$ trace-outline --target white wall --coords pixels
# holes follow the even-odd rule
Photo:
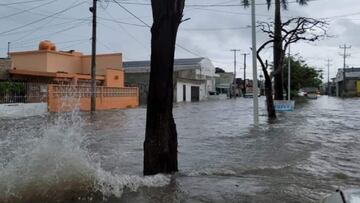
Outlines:
[[[0,117],[7,118],[19,118],[32,116],[43,115],[47,113],[47,103],[27,103],[29,104],[21,103],[16,103],[12,104],[0,104]]]
[[[200,100],[205,100],[207,95],[205,89],[205,84],[198,85],[198,84],[187,83],[181,82],[177,82],[176,87],[176,102],[183,102],[183,85],[187,86],[186,87],[186,102],[191,102],[191,86],[195,86],[199,87],[200,95],[199,94]]]

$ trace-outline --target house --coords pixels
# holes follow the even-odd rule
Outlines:
[[[67,51],[57,51],[55,44],[46,40],[39,43],[39,50],[16,52],[10,53],[11,63],[11,68],[7,70],[7,74],[8,82],[20,82],[26,85],[23,92],[24,103],[32,103],[47,102],[49,111],[54,112],[62,110],[71,110],[73,104],[69,104],[69,107],[62,108],[63,103],[61,98],[76,97],[80,109],[86,111],[90,109],[91,56],[80,53],[73,50]],[[110,54],[101,54],[96,56],[96,79],[97,87],[96,108],[100,110],[104,109],[123,108],[134,107],[138,106],[138,88],[133,88],[125,87],[124,82],[124,71],[122,65],[122,53],[112,53]],[[10,97],[14,94],[7,93],[4,97]]]
[[[216,77],[216,93],[219,94],[228,94],[226,95],[230,96],[232,86],[234,82],[234,73],[232,72],[221,72],[217,73],[219,75],[219,77]]]
[[[336,94],[337,96],[346,97],[351,97],[360,96],[360,68],[358,68],[352,67],[354,68],[338,69],[338,70],[335,81],[336,83]],[[345,83],[344,80],[344,76],[345,78]]]
[[[207,58],[188,58],[184,59],[174,59],[174,72],[173,76],[174,86],[174,102],[186,102],[206,100],[210,94],[214,94],[216,90],[215,83],[215,78],[219,76],[215,72],[215,68],[211,61]],[[140,93],[140,104],[146,104],[149,86],[150,68],[150,61],[129,61],[124,63],[125,77],[125,83],[131,86],[139,87]]]

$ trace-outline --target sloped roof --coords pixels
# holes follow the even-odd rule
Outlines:
[[[175,71],[190,69],[197,69],[201,68],[201,61],[205,59],[205,58],[201,57],[203,58],[195,58],[175,59],[174,62],[174,67]],[[129,61],[127,62],[123,62],[123,65],[125,72],[149,72],[150,70],[150,61]]]

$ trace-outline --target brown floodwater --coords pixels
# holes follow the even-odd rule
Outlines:
[[[174,110],[179,142],[179,174],[142,177],[143,146],[146,108],[97,112],[92,118],[88,113],[53,114],[35,117],[0,120],[0,202],[17,202],[21,203],[34,202],[109,202],[113,203],[126,202],[284,202],[317,202],[324,196],[338,189],[360,188],[360,99],[344,99],[322,96],[315,100],[307,100],[297,101],[295,112],[281,113],[277,121],[271,123],[267,121],[263,97],[260,98],[260,126],[252,126],[252,100],[241,98],[231,100],[222,99],[196,103],[176,104]]]

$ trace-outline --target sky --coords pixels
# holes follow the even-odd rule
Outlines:
[[[6,57],[9,41],[11,52],[19,51],[36,50],[40,41],[45,39],[53,41],[59,50],[74,50],[89,54],[91,50],[91,14],[89,10],[93,0],[0,0],[0,56]],[[240,49],[237,55],[237,77],[243,77],[244,66],[243,53],[251,53],[251,30],[250,25],[251,21],[250,8],[240,7],[240,0],[186,0],[186,6],[184,12],[184,19],[190,18],[180,25],[177,41],[176,58],[206,57],[212,60],[213,64],[228,71],[234,71],[234,55],[231,49]],[[360,67],[360,0],[313,0],[306,6],[298,6],[293,0],[289,0],[288,10],[282,12],[282,19],[286,20],[292,17],[309,17],[326,20],[329,24],[328,34],[332,36],[319,42],[309,43],[302,42],[292,45],[291,50],[293,55],[301,56],[308,65],[323,71],[325,79],[327,79],[327,59],[331,59],[329,77],[335,77],[338,68],[343,68],[343,50],[338,47],[345,44],[352,47],[347,51],[350,55],[346,61],[348,67]],[[101,0],[98,4],[98,22],[97,53],[123,52],[124,61],[141,60],[149,60],[151,35],[149,27],[152,23],[152,14],[149,0],[116,0],[119,4],[115,3],[114,0]],[[268,10],[264,0],[256,0],[256,20],[261,21],[273,21],[273,6]],[[267,40],[267,36],[257,30],[257,42],[258,46]],[[252,76],[251,54],[247,58],[247,78]],[[262,53],[263,58],[272,60],[272,48],[270,47]],[[258,75],[262,69],[258,66]]]

